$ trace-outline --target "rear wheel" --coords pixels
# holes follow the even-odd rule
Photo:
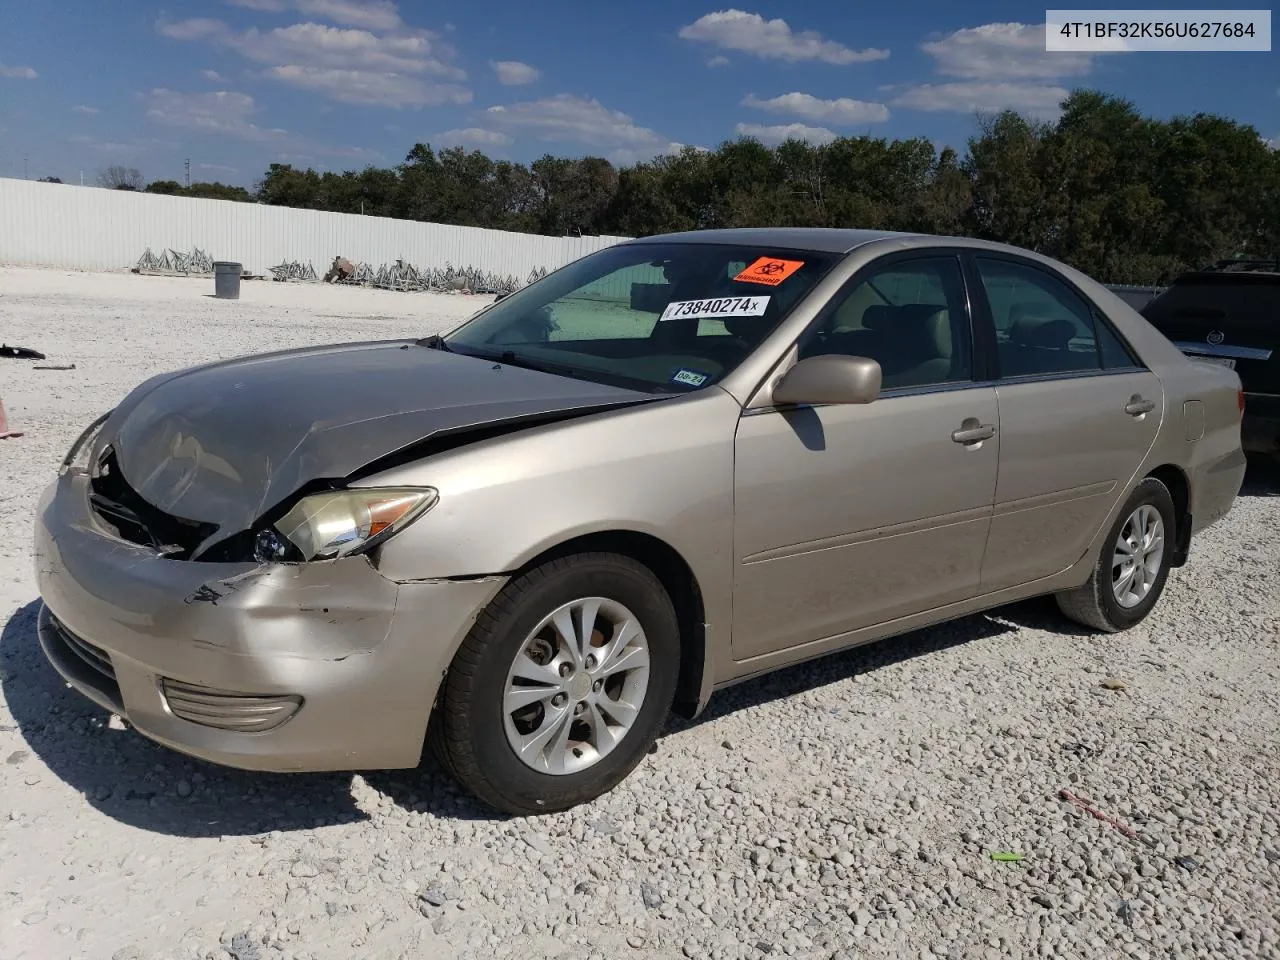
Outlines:
[[[1104,632],[1118,632],[1134,626],[1151,612],[1163,591],[1170,568],[1176,537],[1174,504],[1168,488],[1159,480],[1149,477],[1138,484],[1124,505],[1104,544],[1090,578],[1083,586],[1057,595],[1058,606],[1071,619]]]
[[[674,698],[680,658],[678,622],[672,603],[657,578],[642,564],[621,555],[590,553],[552,560],[510,581],[477,620],[450,667],[432,732],[432,744],[443,765],[459,782],[495,808],[518,815],[557,811],[591,800],[613,788],[638,765],[661,729]]]

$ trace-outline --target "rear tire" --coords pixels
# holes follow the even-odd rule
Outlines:
[[[1103,543],[1090,579],[1079,588],[1056,594],[1060,610],[1072,620],[1105,633],[1127,630],[1146,618],[1160,598],[1167,580],[1176,543],[1176,516],[1171,494],[1162,481],[1149,477],[1141,481],[1130,495]]]
[[[434,754],[455,779],[492,808],[518,815],[557,812],[594,799],[615,787],[642,761],[668,716],[676,689],[680,660],[679,624],[673,605],[657,576],[637,561],[619,554],[587,553],[551,560],[510,581],[477,619],[450,666],[429,737]]]

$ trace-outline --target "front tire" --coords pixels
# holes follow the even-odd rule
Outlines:
[[[680,661],[679,627],[674,607],[662,585],[649,569],[624,555],[591,552],[551,560],[511,580],[481,614],[458,651],[445,680],[430,740],[446,771],[490,806],[517,816],[560,811],[591,800],[611,790],[639,764],[662,728],[674,698]]]
[[[1103,632],[1112,633],[1128,629],[1145,619],[1161,596],[1166,583],[1176,542],[1176,517],[1172,497],[1167,487],[1157,479],[1149,477],[1141,481],[1130,495],[1104,542],[1090,579],[1082,587],[1056,594],[1059,607],[1070,619]]]

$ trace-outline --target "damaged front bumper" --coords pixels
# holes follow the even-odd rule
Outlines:
[[[61,477],[45,491],[36,513],[35,558],[40,593],[39,638],[46,656],[68,683],[104,708],[118,713],[145,736],[182,752],[228,766],[271,771],[359,770],[416,767],[439,681],[474,619],[502,586],[503,578],[403,583],[384,578],[366,556],[304,564],[208,563],[166,559],[152,549],[121,540],[98,521],[88,502],[87,477],[72,473]]]

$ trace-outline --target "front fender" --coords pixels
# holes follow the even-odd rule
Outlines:
[[[379,549],[375,562],[384,576],[401,581],[480,577],[513,572],[552,548],[587,534],[620,531],[643,533],[665,542],[685,559],[701,589],[706,619],[705,685],[724,674],[729,661],[733,564],[733,488],[734,438],[741,408],[735,399],[716,387],[691,395],[542,426],[464,446],[360,480],[359,485],[429,485],[439,490],[439,502],[426,514]]]

